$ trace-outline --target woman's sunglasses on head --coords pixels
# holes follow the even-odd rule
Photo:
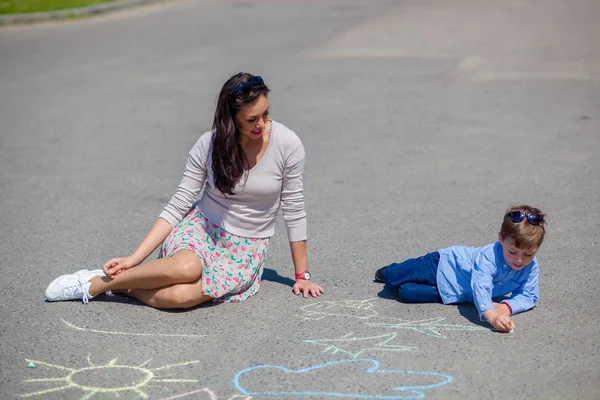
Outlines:
[[[526,218],[529,223],[533,225],[539,225],[544,219],[543,215],[539,214],[532,213],[519,211],[512,211],[507,213],[507,217],[514,223],[520,223]]]
[[[242,94],[247,95],[253,87],[256,87],[265,86],[263,79],[259,76],[255,76],[248,81],[237,86],[233,89],[233,94],[238,95],[238,94]]]

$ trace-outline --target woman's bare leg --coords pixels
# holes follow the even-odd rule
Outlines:
[[[126,270],[111,279],[107,277],[95,277],[90,280],[91,285],[88,292],[93,296],[108,291],[116,291],[126,289],[157,289],[176,284],[194,282],[200,278],[202,271],[202,263],[196,254],[189,250],[183,250],[177,252],[171,257],[154,260]]]
[[[201,279],[198,279],[197,282],[176,284],[171,286],[155,289],[132,289],[118,290],[116,291],[137,299],[142,302],[152,307],[159,308],[190,308],[209,301],[214,298],[203,294]]]

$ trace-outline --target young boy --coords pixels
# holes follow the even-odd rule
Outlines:
[[[410,303],[441,302],[445,304],[467,302],[474,302],[481,320],[486,320],[498,331],[512,331],[514,324],[510,316],[533,308],[539,296],[538,286],[539,266],[535,255],[543,241],[545,233],[545,214],[536,208],[524,205],[507,209],[498,237],[499,241],[480,248],[461,246],[449,247],[418,258],[392,264],[376,271],[374,280],[386,283],[398,288],[401,302]],[[512,293],[510,298],[499,303],[493,302],[492,298],[502,296]]]

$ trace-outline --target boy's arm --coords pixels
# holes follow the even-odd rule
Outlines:
[[[471,286],[473,294],[474,303],[478,311],[480,320],[490,320],[483,315],[488,310],[496,311],[492,301],[493,281],[493,277],[496,272],[496,266],[488,259],[484,255],[480,255],[474,264],[471,277]],[[489,311],[485,316],[492,315]]]
[[[508,299],[501,302],[509,306],[513,315],[522,312],[526,311],[534,307],[535,304],[539,298],[539,289],[538,285],[539,269],[537,261],[535,261],[531,271],[526,280],[517,289],[512,292],[512,296]]]
[[[504,302],[499,303],[495,302],[493,302],[496,312],[497,312],[501,315],[508,316],[512,315],[512,311],[509,305]]]
[[[493,278],[497,271],[495,263],[488,258],[482,253],[475,261],[471,278],[471,285],[473,293],[474,302],[479,314],[480,319],[488,321],[497,331],[510,331],[515,325],[508,315],[497,311],[492,299],[493,289]]]

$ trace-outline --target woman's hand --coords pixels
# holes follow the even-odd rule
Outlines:
[[[104,264],[103,268],[104,272],[110,279],[114,279],[114,277],[125,270],[139,265],[139,262],[135,260],[131,255],[126,257],[120,257],[114,258]]]
[[[293,287],[294,294],[298,295],[303,294],[303,297],[307,298],[309,293],[313,297],[317,297],[324,293],[324,289],[317,284],[310,280],[298,279]]]

